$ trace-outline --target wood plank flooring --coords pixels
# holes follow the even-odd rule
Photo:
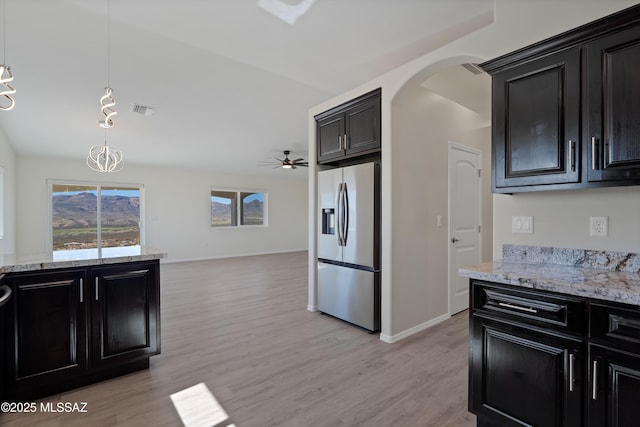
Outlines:
[[[169,398],[171,394],[201,382],[205,383],[229,415],[229,421],[238,427],[293,426],[349,426],[456,427],[475,426],[475,416],[467,412],[467,356],[468,318],[466,312],[396,344],[383,343],[374,335],[329,316],[307,311],[307,252],[297,252],[228,259],[168,264],[161,265],[162,354],[152,358],[149,369],[44,399],[53,402],[87,402],[87,413],[0,414],[0,424],[11,427],[26,426],[182,426],[181,421]]]

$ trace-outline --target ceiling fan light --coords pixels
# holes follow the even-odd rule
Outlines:
[[[292,165],[290,164],[283,164],[282,167],[286,169],[291,169],[292,167]]]

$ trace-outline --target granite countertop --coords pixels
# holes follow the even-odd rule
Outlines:
[[[506,245],[503,248],[503,259],[474,266],[466,267],[459,270],[459,276],[534,289],[557,292],[577,296],[636,305],[640,305],[640,255],[630,253],[524,246]]]
[[[0,274],[7,273],[31,271],[62,268],[81,267],[129,262],[155,260],[167,257],[165,252],[151,248],[142,246],[134,246],[132,247],[125,247],[105,248],[100,251],[96,249],[65,251],[58,251],[54,253],[26,255],[0,255]]]

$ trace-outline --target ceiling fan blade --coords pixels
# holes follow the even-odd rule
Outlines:
[[[305,160],[302,158],[298,158],[294,160],[292,160],[292,163],[296,163]]]

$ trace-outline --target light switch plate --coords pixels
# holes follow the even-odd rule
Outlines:
[[[608,237],[608,216],[601,217],[597,217],[591,216],[590,219],[590,237]]]
[[[519,234],[533,234],[533,216],[512,216],[512,233]]]

